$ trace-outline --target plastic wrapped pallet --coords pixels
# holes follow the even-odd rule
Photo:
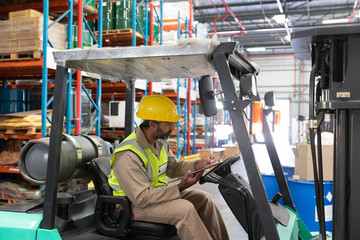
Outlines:
[[[173,45],[177,44],[178,40],[178,35],[177,31],[164,31],[163,34],[163,45]]]
[[[184,19],[186,18],[189,19],[190,15],[190,5],[188,1],[180,1],[178,2],[165,2],[163,8],[163,18],[164,20],[173,19],[178,19],[178,15],[180,11],[180,17]]]
[[[20,118],[18,118],[8,119],[0,123],[0,128],[19,127],[38,127],[40,128],[42,123],[41,120],[42,119],[40,115],[30,115]],[[49,127],[50,127],[50,123],[46,122],[46,126]]]
[[[177,92],[177,79],[168,79],[170,80],[165,80],[161,82],[161,85],[162,91],[167,92]]]
[[[41,17],[43,16],[42,13],[32,9],[28,9],[24,10],[21,10],[17,11],[9,12],[9,20],[19,19],[23,18],[32,17]]]
[[[5,181],[1,182],[0,183],[0,199],[22,199],[32,197],[39,195],[39,190],[35,190],[24,184],[21,185],[16,183]]]
[[[34,51],[42,51],[43,47],[43,14],[34,10],[28,9],[29,10],[18,11],[9,13],[10,19],[8,20],[0,21],[0,30],[2,33],[0,36],[0,54],[19,53],[26,53]],[[61,49],[66,49],[66,26],[62,24],[56,23],[48,31],[48,37],[54,48]],[[49,20],[49,27],[54,21]]]
[[[20,155],[21,146],[24,140],[10,139],[6,141],[4,146],[0,153],[0,165],[13,165],[18,161],[19,153]]]

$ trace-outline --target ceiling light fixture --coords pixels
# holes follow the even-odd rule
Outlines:
[[[275,15],[271,18],[274,20],[279,24],[284,24],[286,20],[286,18],[284,14],[278,14],[280,15]]]
[[[246,51],[251,52],[255,52],[264,51],[267,49],[264,47],[255,47],[251,48],[247,48]]]
[[[322,21],[323,24],[331,24],[344,23],[348,23],[349,21],[349,19],[343,18],[339,19],[327,19]]]

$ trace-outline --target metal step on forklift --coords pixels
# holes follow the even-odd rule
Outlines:
[[[90,140],[83,136],[67,136],[63,134],[63,120],[66,96],[66,86],[69,68],[96,74],[107,79],[126,82],[126,136],[133,131],[133,115],[135,92],[134,81],[139,78],[154,81],[171,78],[200,78],[200,96],[207,115],[212,115],[214,93],[210,84],[208,75],[218,75],[223,91],[223,100],[224,108],[229,111],[249,181],[245,181],[242,177],[231,172],[231,165],[241,157],[237,155],[232,156],[202,177],[201,183],[211,182],[219,185],[220,192],[239,222],[247,232],[249,239],[269,239],[273,240],[314,239],[296,212],[271,136],[267,121],[263,122],[264,136],[281,194],[269,202],[256,162],[243,112],[248,105],[261,99],[251,88],[256,86],[254,79],[259,70],[236,51],[238,44],[233,42],[216,44],[211,43],[125,48],[79,49],[60,51],[53,53],[57,64],[55,83],[52,124],[50,137],[42,143],[33,143],[22,151],[22,175],[32,182],[46,184],[44,196],[0,207],[0,239],[148,239],[178,239],[174,226],[147,222],[131,222],[128,202],[126,198],[109,196],[106,191],[106,172],[109,168],[103,160],[110,154],[100,139]],[[67,191],[66,186],[68,181],[78,179],[85,183],[91,178],[100,184],[95,184],[96,191],[90,190]],[[235,90],[235,85],[240,83],[244,91],[239,95]],[[123,210],[119,213],[115,211],[114,204],[122,204]],[[349,220],[341,224],[338,220],[334,225],[335,230],[337,224],[345,226],[352,226]],[[105,174],[96,177],[91,173],[94,169]],[[279,197],[283,197],[284,205],[277,204]],[[343,51],[354,44],[355,40],[350,45],[344,43]],[[92,149],[93,154],[87,155],[86,149]],[[348,200],[341,210],[347,209]],[[339,237],[333,239],[357,239]],[[340,41],[349,41],[346,37]],[[339,212],[335,205],[334,212]],[[323,234],[319,239],[326,239]],[[95,164],[95,168],[88,167]]]

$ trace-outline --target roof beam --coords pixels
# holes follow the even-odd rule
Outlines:
[[[322,6],[312,8],[311,11],[312,16],[320,15],[324,15],[328,13],[330,11],[334,14],[345,12],[351,13],[352,5],[353,4],[342,4],[344,5],[333,6],[329,5],[326,9]],[[257,11],[238,11],[233,13],[237,16],[238,16],[239,20],[243,22],[247,20],[262,19],[260,18],[259,17],[260,11],[256,10]],[[214,12],[209,14],[209,13],[205,15],[199,13],[195,13],[194,19],[200,22],[212,22],[214,18],[218,16],[218,12]],[[290,17],[292,16],[290,15],[307,15],[307,10],[305,9],[289,9],[286,14]],[[279,12],[278,8],[274,8],[274,9],[265,11],[267,16],[271,16],[279,14]]]
[[[251,6],[255,6],[259,5],[259,1],[257,0],[256,1],[248,2],[226,3],[230,7],[238,7]],[[214,5],[207,5],[193,6],[194,10],[202,10],[211,9],[215,7],[218,8],[224,8],[226,7],[222,4],[216,4]],[[268,5],[272,4],[273,5],[277,3],[272,0],[263,0],[262,3],[264,5]],[[303,2],[303,0],[287,0],[286,2],[288,3],[293,2]]]

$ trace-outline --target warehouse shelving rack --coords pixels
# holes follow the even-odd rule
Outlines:
[[[136,24],[139,25],[139,28],[144,38],[144,45],[147,46],[147,45],[152,46],[157,38],[159,43],[162,46],[163,24],[163,0],[159,0],[159,7],[160,15],[154,6],[154,0],[143,0],[136,6],[137,1],[133,1],[132,16],[136,16],[132,18],[132,29],[133,31],[132,46],[136,46]],[[145,8],[144,30],[141,27],[139,21],[136,14],[137,7],[142,7],[143,4]],[[156,15],[156,21],[160,26],[160,30],[158,36],[154,36],[154,12]],[[149,94],[153,94],[153,83],[148,81],[149,89]],[[147,94],[147,87],[144,95],[145,97]],[[150,6],[150,17],[148,10]],[[150,29],[148,28],[150,24]]]
[[[102,80],[101,78],[97,79],[97,90],[96,104],[92,99],[90,95],[82,82],[82,75],[80,71],[76,71],[76,105],[75,128],[75,133],[80,135],[81,131],[81,91],[83,90],[88,97],[97,112],[96,118],[85,133],[87,135],[96,123],[96,135],[100,137],[101,117],[101,84]],[[77,47],[82,48],[83,22],[90,33],[92,38],[100,49],[102,46],[102,21],[98,20],[98,31],[99,29],[98,39],[96,39],[92,31],[85,18],[83,8],[87,6],[92,1],[89,0],[83,4],[83,0],[78,0],[78,14],[77,18],[78,26],[78,36]],[[72,125],[71,123],[72,115],[71,91],[72,85],[72,75],[70,72],[68,76],[67,94],[68,96],[66,106],[66,133],[70,134]],[[69,9],[63,13],[59,19],[68,16],[68,31],[67,35],[68,43],[68,49],[72,49],[72,42],[73,12],[73,0],[69,0]],[[45,28],[45,22],[48,18],[48,6],[49,2],[48,0],[44,0],[44,30]],[[45,51],[48,39],[46,30],[44,32],[43,42]],[[46,99],[42,98],[42,113],[46,112],[47,105],[45,105]],[[98,7],[98,19],[102,19],[102,7]],[[44,64],[43,70],[43,80],[46,75],[47,68]],[[43,127],[46,123],[47,116],[43,116]],[[47,96],[45,88],[43,87],[42,96]],[[98,6],[102,6],[102,0],[98,0]],[[44,63],[47,56],[44,52]]]
[[[191,93],[192,93],[192,83],[194,86],[195,91],[197,79],[187,78],[189,79],[185,79],[185,88],[187,92],[187,97],[186,97],[183,105],[181,107],[180,100],[180,87],[182,87],[180,83],[180,79],[177,80],[177,108],[178,112],[184,116],[184,125],[182,128],[179,122],[177,124],[177,150],[176,152],[178,159],[183,151],[184,156],[187,156],[190,152],[190,146],[191,132],[193,133],[192,153],[195,153],[198,147],[203,147],[203,145],[196,145],[196,134],[200,132],[196,130],[196,105],[198,104],[196,100],[192,101]],[[178,12],[177,31],[177,36],[179,40],[183,33],[185,38],[191,38],[193,30],[191,24],[191,19],[183,18],[180,16],[180,12]],[[190,117],[191,111],[193,114],[193,127],[191,131]],[[181,131],[183,134],[184,142],[180,145],[179,143]],[[192,102],[194,103],[193,109],[191,109]],[[181,23],[184,22],[184,24]],[[196,36],[196,30],[195,33]]]
[[[5,6],[0,7],[0,16],[5,16],[9,13],[7,12],[28,9],[32,9],[42,11],[44,16],[43,27],[43,55],[41,59],[37,60],[17,62],[2,62],[0,65],[0,74],[7,77],[7,79],[17,79],[21,78],[25,79],[30,78],[42,78],[42,116],[42,136],[46,136],[46,121],[50,119],[46,115],[47,108],[51,102],[47,102],[47,89],[49,82],[55,73],[55,69],[51,69],[47,64],[51,65],[51,61],[48,55],[48,43],[51,47],[52,45],[48,38],[48,28],[50,28],[54,25],[48,26],[48,22],[49,12],[63,12],[63,14],[54,21],[54,24],[62,20],[64,17],[69,16],[68,19],[68,31],[67,38],[71,39],[72,35],[72,29],[71,27],[74,15],[74,10],[81,9],[81,14],[78,14],[78,19],[84,19],[80,21],[93,20],[98,18],[97,13],[102,13],[94,7],[89,5],[91,1],[87,1],[84,5],[82,0],[61,0],[53,1],[45,0],[42,2],[37,2]],[[83,16],[84,9],[88,13],[93,15]],[[71,48],[71,41],[69,39],[67,47]],[[16,68],[16,71],[11,71],[12,68]],[[67,132],[71,132],[70,131],[67,127]],[[100,116],[99,112],[98,116]]]
[[[7,16],[8,12],[27,9],[32,9],[44,12],[43,13],[43,54],[40,60],[22,61],[9,61],[0,63],[0,73],[3,77],[4,87],[7,79],[30,78],[42,78],[42,84],[41,88],[42,96],[42,104],[41,108],[42,112],[42,120],[41,133],[32,134],[18,133],[4,133],[0,134],[0,139],[22,139],[26,140],[44,137],[47,133],[46,121],[51,121],[47,115],[47,107],[52,103],[52,97],[48,102],[47,98],[49,85],[53,85],[51,79],[55,73],[55,69],[48,68],[49,59],[48,52],[48,45],[52,46],[48,36],[48,29],[50,28],[67,16],[68,20],[68,28],[67,35],[68,43],[67,48],[72,48],[72,30],[74,10],[79,9],[78,21],[83,21],[87,24],[86,20],[93,20],[101,17],[102,13],[101,8],[98,12],[98,16],[94,17],[95,15],[83,16],[83,10],[86,9],[88,13],[95,13],[94,7],[88,6],[91,0],[87,1],[84,5],[82,0],[61,0],[49,2],[49,0],[44,0],[43,3],[39,2],[6,6],[0,6],[0,16]],[[98,113],[93,125],[89,128],[88,132],[96,122],[97,124],[97,130],[96,134],[100,135],[100,127],[101,111],[97,106],[101,106],[101,79],[99,79],[97,90],[97,104],[89,97]],[[20,174],[19,169],[14,166],[1,166],[0,173],[9,173]],[[49,13],[50,11],[63,12],[49,27]],[[70,133],[70,117],[72,115],[66,115],[66,119],[67,133]],[[68,88],[68,94],[71,94],[71,83],[72,75],[70,71],[68,78],[69,79]],[[67,108],[71,114],[71,102],[67,101]],[[94,39],[101,48],[101,34],[98,41]],[[102,22],[98,20],[99,24],[97,28],[101,29]],[[78,34],[83,34],[80,29]],[[99,0],[99,4],[103,1]]]
[[[184,119],[184,123],[183,128],[178,120],[177,125],[177,129],[176,154],[177,158],[179,158],[181,153],[184,152],[184,156],[187,156],[187,132],[188,134],[187,127],[187,118],[189,117],[187,113],[187,108],[185,107],[187,104],[188,100],[186,97],[184,103],[181,107],[180,100],[180,86],[181,88],[180,78],[178,78],[177,81],[177,110],[180,115],[183,115]],[[189,37],[188,36],[188,22],[187,18],[183,19],[180,15],[180,12],[178,12],[178,22],[177,35],[177,39],[180,39],[182,32],[181,26],[180,22],[183,21],[185,22],[185,30],[184,28],[185,38]],[[183,133],[183,142],[180,146],[180,134]],[[185,78],[185,89],[187,89],[187,82]]]
[[[136,46],[143,43],[146,46],[153,45],[154,41],[153,32],[152,28],[149,29],[149,22],[152,27],[154,17],[161,27],[157,37],[162,45],[162,37],[163,25],[162,21],[163,17],[163,0],[158,1],[160,5],[154,6],[154,0],[148,0],[136,1],[136,0],[132,2],[132,23],[132,38],[131,43],[125,42],[120,46]],[[133,104],[134,100],[139,101],[149,93],[152,94],[153,90],[162,94],[158,89],[153,89],[151,82],[146,81],[145,87],[137,85],[130,81],[129,83],[104,83],[102,87],[106,89],[110,86],[116,93],[110,95],[106,95],[101,96],[101,99],[106,100],[122,99]],[[118,128],[117,131],[101,131],[99,136],[108,137],[124,137],[133,131],[135,123],[126,127],[124,132]],[[141,25],[136,12],[139,7],[143,7],[146,9],[150,9],[150,18],[147,10],[145,11],[144,26]],[[144,40],[138,41],[136,29],[139,29],[142,36],[143,36]],[[85,84],[85,88],[92,89],[99,89],[92,84]],[[135,89],[145,91],[142,93],[136,93]],[[128,106],[129,109],[136,110],[133,106]],[[152,15],[155,11],[156,18]],[[126,114],[125,118],[129,117],[129,114]],[[130,115],[135,114],[132,110]],[[105,35],[103,39],[107,39]],[[96,97],[99,95],[97,92]]]

